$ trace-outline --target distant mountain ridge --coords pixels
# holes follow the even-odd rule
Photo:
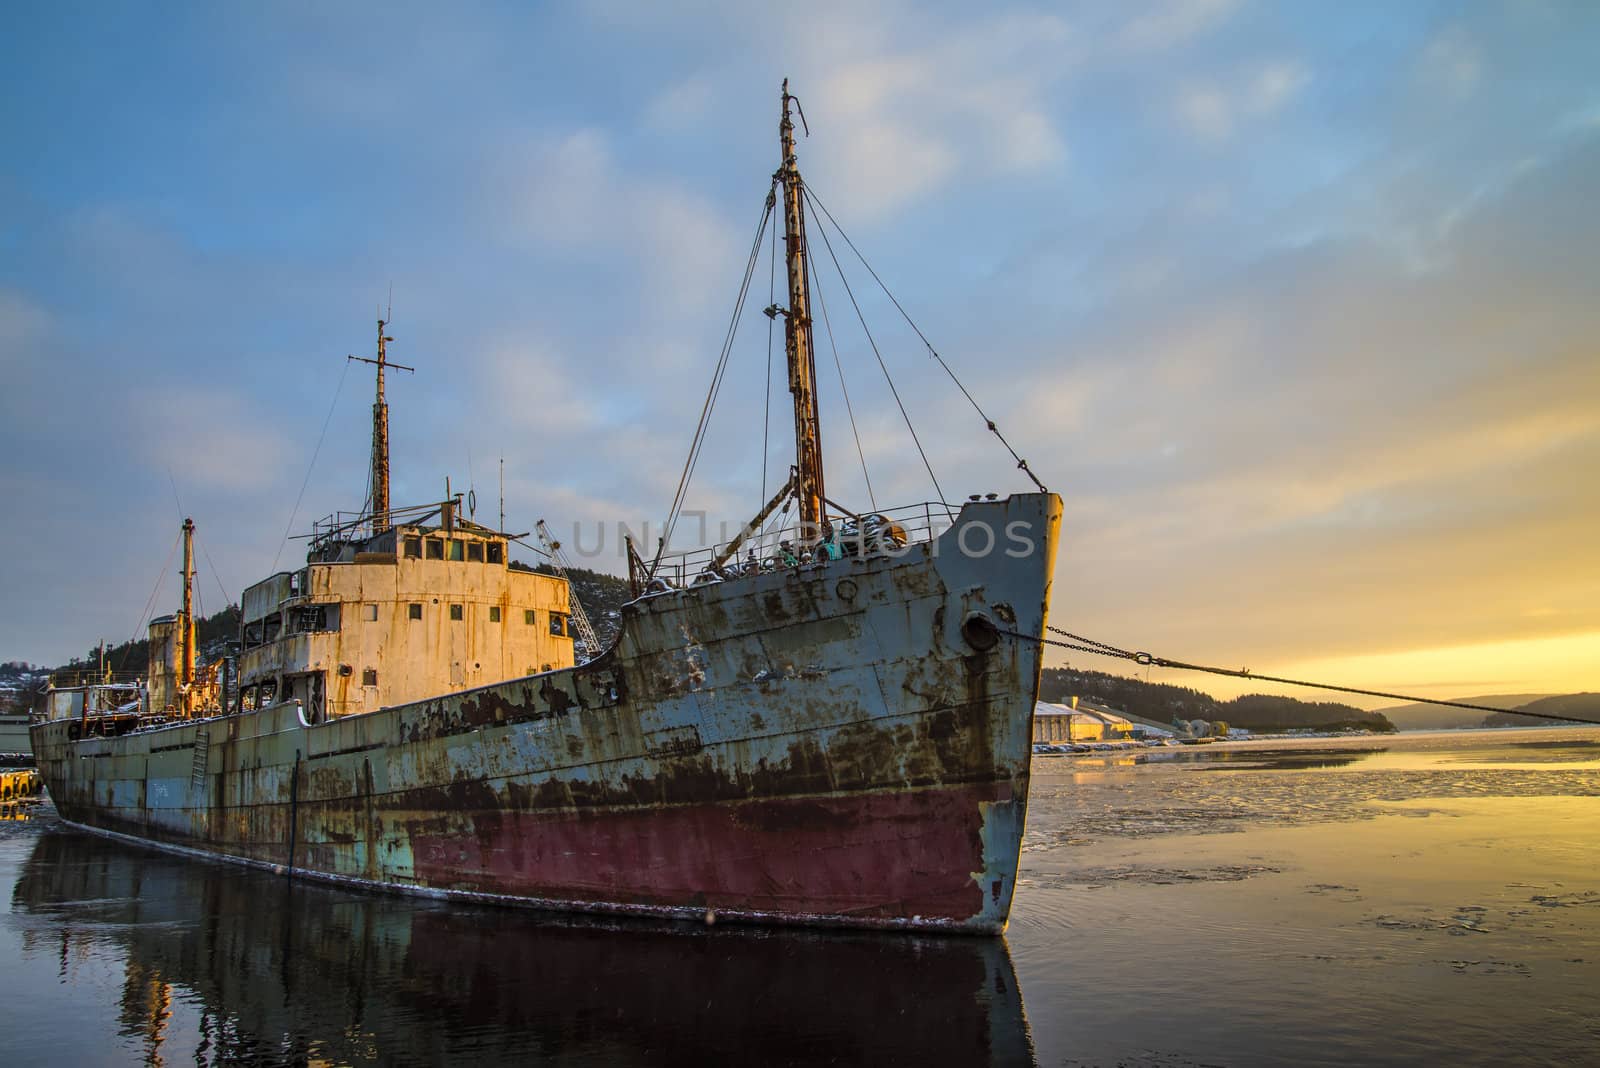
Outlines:
[[[1600,694],[1584,692],[1572,694],[1493,695],[1453,698],[1463,703],[1502,708],[1507,712],[1486,714],[1476,710],[1413,704],[1378,709],[1402,730],[1451,729],[1565,724],[1565,720],[1537,718],[1539,712],[1588,720],[1600,724]]]
[[[1397,728],[1385,716],[1342,703],[1301,701],[1293,698],[1270,695],[1247,695],[1225,701],[1191,688],[1069,668],[1045,668],[1041,675],[1040,700],[1052,702],[1068,701],[1074,694],[1116,710],[1159,722],[1171,722],[1174,717],[1186,720],[1224,721],[1233,726],[1262,731],[1281,731],[1297,729],[1340,729],[1351,727],[1391,733]]]
[[[1518,711],[1525,713],[1544,713],[1587,720],[1600,725],[1600,693],[1584,692],[1573,694],[1548,696],[1519,706]],[[1528,715],[1510,715],[1506,713],[1494,713],[1485,717],[1481,725],[1488,727],[1521,726],[1546,724],[1551,725],[1568,725],[1565,720],[1535,718]]]
[[[1382,708],[1377,710],[1386,716],[1401,730],[1476,728],[1484,725],[1485,713],[1480,711],[1416,703]],[[1515,695],[1495,695],[1453,698],[1463,703],[1483,705],[1495,708],[1517,709],[1527,704],[1554,695],[1536,693]]]

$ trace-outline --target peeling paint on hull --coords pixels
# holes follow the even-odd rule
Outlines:
[[[64,819],[91,829],[354,885],[566,910],[848,926],[1000,932],[1010,910],[1027,793],[1032,714],[1040,664],[1036,642],[985,642],[975,617],[1024,634],[1042,634],[1061,503],[1052,495],[1032,494],[966,505],[950,532],[897,558],[853,560],[692,588],[630,604],[616,646],[583,666],[309,726],[293,704],[114,738],[67,739],[64,723],[36,724],[33,739],[50,792]],[[961,553],[975,523],[1007,533],[1026,523],[1028,553]]]

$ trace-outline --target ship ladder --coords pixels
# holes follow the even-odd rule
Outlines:
[[[197,731],[195,736],[193,758],[191,772],[191,787],[197,790],[203,788],[208,771],[209,740],[207,731]]]

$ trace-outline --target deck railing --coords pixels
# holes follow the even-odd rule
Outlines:
[[[369,511],[352,512],[338,511],[313,522],[309,537],[313,550],[332,542],[359,541],[373,535],[374,514]],[[390,527],[423,522],[440,511],[442,505],[436,503],[392,508],[388,513]]]
[[[732,539],[687,551],[662,553],[646,594],[839,559],[901,555],[915,546],[932,541],[951,527],[960,506],[933,501],[855,515],[830,515],[831,531],[826,537],[822,532],[796,524],[773,525],[745,535],[731,556],[726,554]]]
[[[49,677],[47,685],[56,689],[87,686],[119,686],[136,684],[143,680],[145,672],[109,672],[93,668],[82,668],[54,672]]]
[[[343,543],[362,541],[374,535],[374,513],[369,511],[351,512],[339,511],[313,521],[311,534],[295,536],[309,540],[312,551]],[[446,503],[453,503],[457,509],[454,522],[462,528],[482,531],[487,529],[475,523],[469,514],[463,514],[458,500],[451,502],[440,502],[391,508],[388,513],[388,529],[409,525],[421,525],[441,513]]]

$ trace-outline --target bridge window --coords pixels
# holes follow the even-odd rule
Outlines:
[[[474,541],[466,544],[466,555],[468,562],[473,562],[484,563],[484,547],[483,543]]]
[[[298,633],[332,631],[340,630],[340,606],[336,604],[313,604],[293,607],[288,610],[289,625],[289,633]]]
[[[526,609],[524,612],[524,619],[525,625],[534,625],[536,621],[536,611],[531,609]]]
[[[422,550],[421,546],[422,540],[420,536],[412,535],[406,535],[403,543],[404,547],[403,554],[405,558],[420,559],[422,555]]]
[[[450,539],[448,560],[458,562],[464,560],[464,543],[462,539]]]
[[[504,560],[504,548],[503,543],[498,542],[494,542],[487,545],[487,562],[491,564],[501,564]]]
[[[489,621],[493,623],[497,623],[501,622],[501,608],[498,606],[491,606],[489,609]]]
[[[460,604],[453,604],[449,606],[449,618],[453,621],[459,621],[463,620],[463,606]]]
[[[413,620],[421,620],[422,616],[422,605],[419,603],[410,603],[408,606],[408,619]]]
[[[440,560],[444,559],[444,547],[443,540],[438,538],[430,538],[426,540],[426,558],[432,560]]]
[[[557,612],[550,612],[550,633],[555,636],[568,636],[567,621],[567,615]]]

